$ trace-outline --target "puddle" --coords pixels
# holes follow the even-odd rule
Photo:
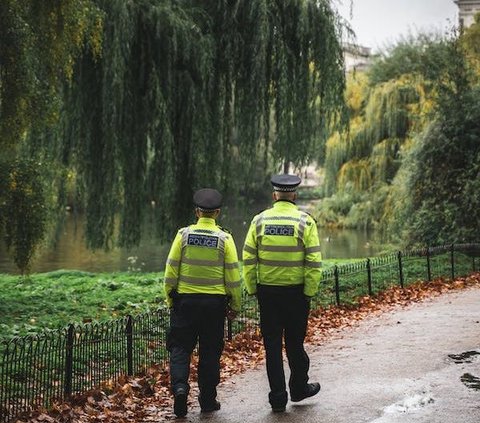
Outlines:
[[[469,373],[466,373],[461,376],[460,380],[464,383],[464,385],[471,389],[478,390],[480,390],[480,378],[474,376]]]
[[[464,363],[472,363],[472,358],[476,356],[476,355],[480,355],[480,351],[466,351],[466,352],[456,355],[458,354],[449,354],[448,357],[452,359],[455,363],[459,364]]]
[[[424,407],[429,404],[434,403],[435,401],[431,394],[424,391],[424,392],[416,394],[406,398],[400,402],[391,405],[385,408],[384,411],[385,414],[395,414],[406,413],[417,410]]]

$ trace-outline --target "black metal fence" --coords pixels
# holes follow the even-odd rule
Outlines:
[[[67,398],[71,395],[84,392],[123,374],[131,375],[140,373],[153,363],[165,365],[167,357],[165,336],[169,320],[168,310],[160,309],[154,312],[100,323],[80,325],[72,325],[60,330],[46,331],[34,336],[16,337],[3,344],[0,366],[0,422],[7,422],[22,412],[43,406],[48,407],[53,401]]]
[[[166,333],[169,322],[168,310],[161,308],[154,312],[105,322],[80,325],[72,325],[60,330],[44,332],[34,336],[17,337],[3,343],[1,348],[0,375],[0,423],[9,422],[22,412],[43,406],[47,407],[55,400],[61,400],[73,394],[81,393],[98,386],[123,374],[130,375],[139,374],[153,364],[165,365],[167,360]],[[312,302],[315,307],[354,303],[359,296],[373,295],[393,285],[406,286],[417,281],[429,281],[438,277],[452,278],[463,276],[479,269],[480,244],[462,244],[413,250],[371,258],[350,264],[334,267],[324,271],[318,294]],[[239,317],[227,325],[227,337],[231,339],[235,334],[258,327],[258,311],[256,298],[244,295],[242,309]]]

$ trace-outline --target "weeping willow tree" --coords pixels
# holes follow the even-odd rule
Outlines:
[[[53,166],[45,166],[36,154],[28,154],[42,148],[37,138],[31,135],[35,132],[43,132],[45,128],[55,126],[59,118],[62,101],[62,87],[64,81],[72,78],[74,61],[82,51],[84,45],[88,44],[95,55],[99,53],[102,31],[102,14],[91,0],[33,0],[29,1],[3,0],[0,5],[0,234],[21,272],[27,271],[32,256],[45,234],[49,204],[49,189],[51,181],[45,176]]]
[[[232,198],[239,192],[249,196],[253,187],[263,186],[269,172],[280,162],[300,164],[315,155],[326,127],[337,121],[343,101],[344,78],[342,49],[340,43],[342,25],[329,0],[313,1],[232,0],[221,2],[201,0],[177,1],[140,0],[97,0],[96,4],[105,15],[101,57],[91,47],[74,66],[72,82],[66,87],[64,105],[56,137],[42,137],[45,149],[53,147],[57,151],[61,166],[75,175],[77,198],[82,199],[87,218],[86,240],[91,248],[111,247],[116,241],[116,215],[121,216],[118,230],[120,246],[133,246],[140,241],[146,208],[152,208],[159,238],[166,238],[180,225],[191,221],[191,193],[201,186],[215,186]],[[66,198],[61,191],[58,199]]]
[[[410,193],[410,200],[406,209],[405,228],[410,242],[430,245],[442,243],[477,242],[480,226],[480,86],[478,82],[478,68],[470,62],[469,52],[465,52],[460,41],[454,38],[448,43],[449,59],[446,63],[443,81],[438,88],[438,98],[435,118],[420,138],[411,153],[411,163],[406,185]]]
[[[382,228],[393,227],[402,204],[400,200],[409,195],[400,189],[406,185],[405,173],[402,169],[417,138],[433,118],[439,83],[444,78],[445,64],[449,54],[446,40],[435,35],[429,37],[422,35],[417,38],[402,41],[365,73],[349,74],[346,93],[346,99],[350,112],[350,124],[347,131],[333,133],[326,143],[325,174],[325,196],[333,196],[331,201],[324,202],[318,213],[319,221],[328,224]],[[335,207],[335,202],[344,204],[347,197],[351,205],[347,208],[343,207],[334,220],[330,209]]]
[[[17,0],[3,0],[0,6],[0,143],[3,157],[15,155],[17,148],[32,128],[54,123],[58,117],[59,110],[61,82],[67,78],[71,78],[75,59],[81,51],[85,43],[89,43],[93,51],[98,52],[100,46],[102,18],[98,10],[90,0],[78,0],[50,1],[34,0],[26,2]]]
[[[390,182],[398,169],[399,165],[399,153],[403,145],[418,128],[421,123],[418,113],[420,108],[424,114],[428,107],[426,101],[421,81],[416,77],[404,77],[397,80],[389,81],[371,88],[364,87],[357,85],[352,91],[364,90],[367,94],[365,103],[356,110],[351,110],[354,114],[348,131],[341,133],[334,134],[327,144],[327,152],[325,161],[327,194],[331,194],[336,190],[344,190],[348,185],[365,192],[375,186]],[[351,84],[357,84],[356,80]]]
[[[468,60],[470,64],[475,71],[477,78],[480,77],[480,12],[475,15],[474,19],[474,23],[467,28],[466,27],[461,35],[461,42],[466,54]]]
[[[479,127],[479,103],[478,74],[472,73],[472,51],[465,53],[455,35],[428,39],[422,36],[416,41],[401,44],[378,62],[367,74],[348,82],[347,99],[352,115],[349,132],[335,134],[327,142],[326,169],[327,188],[333,196],[324,201],[324,206],[319,212],[321,222],[360,227],[378,227],[384,241],[393,241],[400,245],[419,243],[423,245],[449,242],[474,241],[478,235]]]

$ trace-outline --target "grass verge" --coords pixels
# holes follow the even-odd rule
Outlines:
[[[0,339],[36,333],[45,329],[53,329],[63,327],[69,323],[81,323],[106,320],[134,313],[149,311],[163,302],[163,273],[92,273],[77,271],[58,270],[53,272],[31,275],[27,278],[11,275],[0,274]]]

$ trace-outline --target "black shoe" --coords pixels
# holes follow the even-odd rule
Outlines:
[[[288,395],[286,391],[282,391],[280,392],[276,391],[274,392],[270,392],[268,396],[270,405],[271,405],[272,411],[272,412],[277,413],[284,412],[286,408],[286,405],[288,401]]]
[[[272,405],[272,412],[277,413],[285,412],[286,408],[286,406],[284,405]]]
[[[187,413],[187,393],[185,389],[181,388],[179,388],[174,394],[174,412],[177,417],[184,417]]]
[[[320,390],[320,384],[318,383],[310,383],[309,385],[308,383],[304,392],[299,394],[294,394],[290,393],[290,397],[292,402],[298,402],[303,400],[303,399],[311,397],[317,394]]]
[[[201,408],[201,412],[211,412],[220,410],[221,406],[220,402],[215,400],[213,402],[209,402],[205,404],[201,403],[200,404]]]

